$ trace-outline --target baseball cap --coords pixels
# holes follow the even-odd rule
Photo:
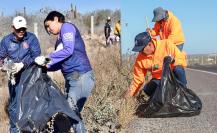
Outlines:
[[[161,20],[165,18],[166,16],[166,10],[165,10],[161,7],[157,7],[159,8],[155,8],[153,12],[154,14],[154,19],[153,17],[152,22],[156,22]]]
[[[25,18],[21,16],[18,16],[14,17],[12,24],[13,25],[15,29],[26,28],[27,28],[27,23]]]
[[[107,18],[107,21],[110,21],[111,19],[111,17],[109,15]]]
[[[147,32],[144,32],[137,34],[135,38],[135,44],[133,49],[131,50],[135,52],[139,52],[143,50],[143,48],[145,48],[151,40],[151,37],[149,33]]]

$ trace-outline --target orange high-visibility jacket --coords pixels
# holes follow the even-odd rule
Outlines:
[[[187,65],[186,61],[186,57],[185,53],[180,51],[170,40],[157,40],[153,39],[154,44],[155,48],[155,51],[153,55],[146,55],[142,53],[139,53],[137,57],[134,65],[133,78],[133,79],[130,86],[130,96],[134,96],[137,93],[144,82],[144,81],[147,71],[150,71],[152,75],[152,78],[161,79],[162,69],[164,57],[168,56],[168,55],[172,56],[175,60],[175,61],[171,66],[172,69],[174,69],[174,66],[181,65],[185,68]]]
[[[155,23],[154,27],[151,31],[151,35],[154,37],[159,35],[161,40],[165,39],[169,39],[176,45],[178,45],[184,43],[185,40],[182,28],[181,23],[176,16],[174,16],[172,12],[168,11],[169,17],[166,22],[164,22],[161,24],[158,22]]]

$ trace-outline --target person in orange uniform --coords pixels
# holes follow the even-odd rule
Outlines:
[[[152,97],[154,93],[156,88],[160,85],[160,82],[164,57],[169,56],[171,56],[174,60],[175,61],[171,64],[172,72],[173,70],[175,76],[178,81],[185,86],[186,86],[187,82],[184,68],[187,66],[186,60],[186,56],[168,39],[162,40],[156,40],[155,38],[151,38],[150,34],[147,32],[142,32],[135,37],[135,45],[132,51],[139,52],[134,65],[133,78],[133,79],[129,88],[126,92],[124,96],[127,97],[135,96],[140,89],[144,82],[147,71],[151,71],[152,79],[145,85],[143,89],[146,94],[151,97]]]
[[[119,41],[121,37],[121,29],[120,20],[118,20],[118,21],[115,25],[114,32],[116,40]]]
[[[165,39],[169,39],[182,51],[185,40],[182,28],[181,23],[177,17],[173,15],[173,13],[167,10],[165,10],[161,7],[157,7],[159,8],[154,9],[153,14],[154,12],[154,17],[152,20],[152,22],[156,22],[153,29],[147,28],[146,31],[150,33],[152,37],[160,36],[161,41],[162,40]]]

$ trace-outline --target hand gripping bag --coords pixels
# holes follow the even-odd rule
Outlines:
[[[59,127],[62,132],[69,129],[71,125],[70,121],[73,120],[77,121],[81,121],[81,120],[78,114],[77,116],[76,110],[72,110],[69,106],[69,105],[65,97],[55,84],[47,74],[42,67],[40,67],[36,65],[32,65],[32,66],[26,69],[21,76],[20,81],[17,92],[18,92],[17,101],[18,101],[17,106],[17,125],[20,131],[23,132],[39,132],[43,131],[46,126],[48,121],[55,115],[59,121],[59,124],[57,120],[56,126],[57,125],[61,125],[63,127]]]

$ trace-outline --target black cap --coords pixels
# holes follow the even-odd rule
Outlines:
[[[143,50],[151,40],[151,37],[148,32],[141,32],[143,33],[138,33],[140,34],[136,35],[135,40],[135,45],[133,49],[132,50],[132,51],[139,52]]]

